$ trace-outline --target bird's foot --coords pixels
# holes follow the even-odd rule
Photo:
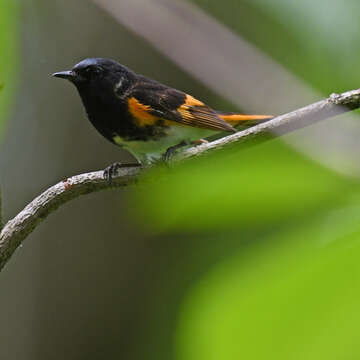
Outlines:
[[[170,147],[166,150],[163,156],[163,160],[166,162],[169,162],[172,156],[175,154],[176,150],[177,150],[183,147],[188,145],[188,141],[187,143],[184,139],[184,141],[181,141],[180,143]]]
[[[107,180],[108,184],[112,182],[112,178],[116,176],[120,168],[131,167],[137,167],[141,166],[141,163],[127,163],[115,162],[104,169],[103,176],[105,180]]]
[[[176,145],[169,147],[166,151],[163,156],[163,160],[166,162],[168,162],[178,149],[189,145],[193,145],[196,146],[208,143],[208,141],[204,139],[196,139],[198,140],[186,141],[185,140]]]

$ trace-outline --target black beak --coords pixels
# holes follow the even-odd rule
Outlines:
[[[75,78],[75,74],[71,71],[60,71],[62,72],[57,72],[52,74],[52,76],[61,78],[71,80]]]

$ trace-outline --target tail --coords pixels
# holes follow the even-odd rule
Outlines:
[[[270,115],[256,115],[240,114],[231,112],[227,112],[217,111],[217,115],[222,119],[228,123],[233,126],[252,126],[265,121],[272,119],[274,116]]]

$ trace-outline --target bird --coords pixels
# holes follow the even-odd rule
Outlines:
[[[124,166],[139,166],[147,164],[155,159],[163,158],[168,161],[176,150],[187,145],[205,143],[204,138],[217,131],[232,133],[238,131],[234,126],[241,125],[247,126],[271,119],[272,115],[251,115],[228,112],[216,111],[191,95],[134,72],[127,67],[114,60],[106,58],[86,58],[68,70],[53,73],[52,76],[68,80],[76,87],[86,111],[89,120],[99,133],[112,143],[128,150],[137,159],[136,163],[127,164],[118,162],[110,165],[104,171],[104,178],[111,182],[113,176],[117,173],[118,169]]]

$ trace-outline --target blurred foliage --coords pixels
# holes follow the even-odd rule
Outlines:
[[[0,1],[0,8],[0,70],[0,135],[7,118],[7,113],[9,110],[12,103],[15,92],[16,81],[18,74],[18,65],[19,61],[18,50],[18,20],[19,6],[17,0],[11,1]]]
[[[176,359],[180,360],[243,359],[336,359],[357,358],[360,351],[358,339],[359,315],[357,300],[360,294],[360,266],[358,260],[360,256],[360,188],[357,179],[351,179],[331,171],[289,148],[278,139],[252,147],[235,146],[227,150],[175,166],[171,169],[157,169],[146,174],[144,185],[137,189],[138,203],[136,214],[147,221],[148,230],[171,234],[209,234],[209,245],[214,240],[226,245],[239,243],[228,250],[228,255],[214,264],[191,288],[184,297],[175,338]],[[354,0],[344,3],[322,0],[315,3],[310,1],[265,0],[245,1],[230,0],[225,3],[212,0],[194,0],[194,2],[233,30],[249,40],[314,87],[326,93],[359,87],[359,75],[356,68],[360,50],[360,30],[356,15],[360,9],[360,3]]]
[[[299,222],[296,228],[281,232],[261,245],[257,244],[246,250],[242,249],[238,254],[218,265],[202,279],[189,295],[183,309],[176,341],[179,360],[215,359],[324,359],[349,359],[356,358],[360,351],[358,332],[360,316],[358,309],[360,265],[359,267],[360,246],[359,235],[360,208],[357,203],[355,208],[344,209],[342,213],[329,214],[314,221]],[[348,215],[354,220],[350,231]]]
[[[162,169],[147,174],[148,181],[139,189],[142,207],[137,213],[146,214],[149,226],[157,231],[196,232],[210,232],[209,241],[217,241],[226,246],[238,242],[222,261],[218,262],[188,293],[180,315],[176,343],[178,360],[205,359],[286,359],[290,358],[323,359],[348,358],[358,346],[357,326],[359,319],[356,300],[360,294],[360,268],[358,260],[360,255],[360,195],[358,181],[341,176],[328,170],[290,149],[278,139],[245,149],[240,146],[182,164],[171,169]],[[204,248],[204,257],[209,252]]]
[[[342,201],[354,187],[354,181],[344,178],[313,162],[286,146],[279,139],[246,148],[238,145],[226,151],[215,153],[205,158],[194,159],[177,166],[170,171],[166,168],[157,169],[148,173],[143,184],[138,187],[141,209],[136,211],[145,211],[142,221],[147,218],[150,225],[159,229],[194,230],[210,230],[268,225],[289,220],[294,217],[309,216],[309,213],[329,208]]]

